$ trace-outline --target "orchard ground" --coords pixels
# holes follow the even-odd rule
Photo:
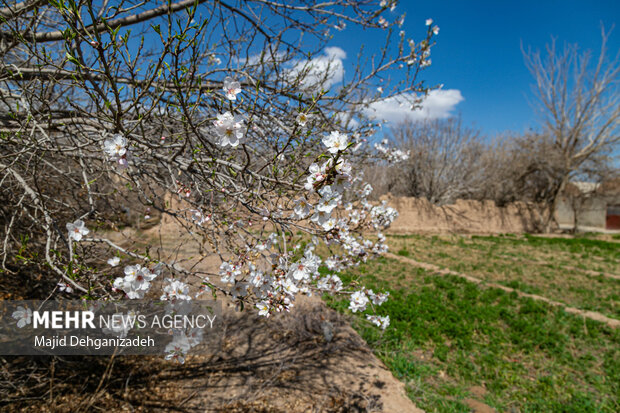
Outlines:
[[[265,322],[265,318],[235,312],[231,306],[226,313],[226,332],[220,349],[189,358],[185,365],[175,365],[158,358],[135,358],[99,359],[83,364],[80,359],[63,360],[51,374],[54,379],[38,389],[33,381],[25,394],[10,394],[15,409],[38,407],[52,411],[90,409],[94,406],[143,411],[161,410],[214,411],[303,412],[371,411],[408,412],[419,408],[429,412],[549,411],[610,412],[620,411],[620,329],[565,311],[564,306],[590,311],[613,320],[620,320],[620,239],[616,236],[546,237],[526,235],[477,236],[473,235],[392,235],[387,236],[391,254],[343,273],[343,281],[390,292],[390,300],[379,309],[379,315],[390,315],[391,326],[384,332],[348,310],[348,301],[327,296],[301,301],[292,314]],[[124,246],[138,250],[147,245],[161,245],[150,254],[173,255],[184,264],[217,271],[219,256],[206,254],[204,246],[168,222],[144,231],[124,230],[118,236],[127,235]],[[551,300],[558,305],[518,295],[523,292]],[[416,263],[432,265],[447,271],[420,268]],[[491,285],[511,288],[510,293]],[[51,372],[40,370],[43,377]]]

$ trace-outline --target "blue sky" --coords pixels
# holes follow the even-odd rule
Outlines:
[[[558,0],[536,1],[527,0],[515,1],[468,1],[460,0],[412,1],[403,0],[391,15],[395,19],[405,11],[407,15],[403,29],[416,40],[423,38],[425,32],[424,21],[430,17],[441,29],[432,52],[432,66],[424,71],[422,77],[430,84],[444,84],[444,89],[458,90],[464,99],[454,106],[454,113],[461,113],[465,123],[478,127],[487,135],[509,130],[521,132],[537,125],[538,119],[529,101],[533,99],[531,91],[532,78],[524,64],[521,46],[542,49],[554,36],[560,45],[566,42],[579,44],[580,48],[598,51],[600,44],[600,27],[601,23],[608,29],[617,22],[620,11],[620,1],[588,1]],[[352,63],[357,53],[357,46],[362,42],[372,47],[380,47],[380,37],[347,28],[342,32],[335,33],[330,45],[343,48],[347,54],[346,63]],[[608,41],[609,53],[614,56],[620,49],[620,27],[615,27]]]

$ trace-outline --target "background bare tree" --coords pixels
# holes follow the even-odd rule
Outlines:
[[[479,132],[471,128],[464,126],[460,117],[422,121],[406,121],[390,129],[390,139],[399,150],[410,153],[408,159],[393,166],[385,166],[383,173],[387,179],[387,191],[399,195],[426,198],[433,204],[445,204],[454,202],[457,198],[470,198],[473,194],[478,193],[485,184],[478,161],[485,147]]]
[[[549,190],[547,219],[546,226],[548,230],[557,205],[558,195],[564,188],[572,176],[580,173],[580,168],[593,158],[617,150],[620,139],[620,95],[618,91],[620,67],[620,51],[613,57],[609,58],[606,44],[609,34],[602,28],[602,40],[600,52],[593,60],[591,51],[580,51],[577,45],[566,45],[563,50],[557,50],[555,40],[547,47],[545,57],[541,56],[540,51],[524,50],[525,62],[535,80],[534,92],[537,99],[537,108],[544,121],[542,135],[552,143],[549,149],[557,153],[551,156],[558,157],[559,163],[557,173]]]

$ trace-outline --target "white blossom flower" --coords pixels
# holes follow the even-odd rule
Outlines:
[[[337,222],[336,218],[332,217],[331,217],[321,224],[321,226],[324,231],[330,231],[336,226]]]
[[[238,116],[233,116],[230,112],[226,112],[223,114],[218,114],[217,118],[214,122],[216,132],[220,139],[219,138],[218,144],[223,147],[230,145],[232,147],[237,147],[244,137],[243,124],[243,120]]]
[[[127,150],[126,145],[127,147],[127,142],[126,138],[119,134],[116,134],[112,139],[104,141],[104,150],[111,158],[115,160],[122,157],[126,154]]]
[[[438,35],[439,33],[440,28],[438,26],[434,26],[432,29],[434,35]]]
[[[338,271],[342,269],[342,265],[341,263],[336,257],[332,256],[333,257],[330,257],[325,260],[325,264],[331,272],[332,271]]]
[[[357,291],[352,294],[350,301],[349,308],[352,312],[364,311],[369,302],[369,299],[363,291]]]
[[[182,364],[185,362],[185,358],[187,354],[191,347],[189,339],[183,333],[179,333],[174,335],[173,340],[165,347],[164,351],[166,355],[165,358],[167,360],[174,360]]]
[[[127,149],[127,142],[126,138],[119,134],[117,134],[110,140],[104,140],[104,150],[109,156],[111,161],[117,162],[118,165],[122,168],[126,168],[128,165],[128,157],[129,153]]]
[[[281,285],[284,292],[292,296],[300,290],[293,280],[292,280],[288,278],[281,282],[280,281],[280,285]]]
[[[223,89],[225,91],[227,99],[232,100],[230,101],[235,101],[236,99],[237,94],[241,93],[240,83],[232,78],[227,76],[224,80],[224,84]]]
[[[310,220],[318,225],[322,226],[331,218],[331,214],[327,212],[319,210],[317,210],[313,215]]]
[[[190,210],[192,220],[193,220],[196,225],[200,226],[204,223],[209,221],[210,220],[209,216],[204,216],[201,210],[192,210],[194,209]]]
[[[296,280],[300,280],[307,279],[312,275],[316,274],[321,261],[320,262],[320,258],[312,253],[311,250],[306,250],[304,257],[297,262],[292,264],[290,268],[289,275]]]
[[[215,54],[211,54],[208,58],[208,64],[211,65],[218,65],[222,63],[220,58],[218,58]]]
[[[32,312],[30,308],[21,306],[18,306],[12,314],[13,319],[17,320],[17,327],[22,329],[25,325],[31,324],[32,316]]]
[[[116,267],[120,262],[120,257],[116,256],[107,260],[107,264],[113,267]]]
[[[306,125],[308,121],[312,118],[312,115],[305,113],[301,112],[297,115],[296,120],[296,122],[302,127]]]
[[[335,169],[338,174],[344,175],[348,175],[351,173],[352,169],[352,165],[348,160],[341,158],[340,158],[336,164]]]
[[[113,284],[114,288],[121,290],[126,294],[129,299],[143,299],[145,294],[150,288],[150,282],[157,277],[159,271],[152,273],[149,269],[138,264],[131,266],[126,266],[124,269],[125,277],[120,277],[116,278]]]
[[[190,347],[194,347],[202,342],[204,333],[204,329],[196,327],[190,330],[187,336],[188,342],[190,346]]]
[[[57,285],[60,292],[65,292],[69,294],[73,292],[73,288],[68,284],[67,283],[59,282]]]
[[[255,287],[260,287],[265,283],[266,279],[263,272],[255,270],[250,273],[249,280],[251,284]]]
[[[331,185],[327,185],[320,189],[318,193],[322,196],[315,210],[325,212],[329,214],[337,207],[342,197],[342,195],[334,190]]]
[[[72,239],[78,242],[85,236],[90,232],[88,228],[85,227],[85,223],[81,220],[76,220],[75,222],[66,224],[66,227],[69,233],[69,239]]]
[[[372,300],[373,304],[379,306],[386,302],[389,296],[389,292],[385,292],[387,293],[379,293],[375,294],[372,296]]]
[[[174,279],[167,279],[168,283],[163,289],[164,293],[160,298],[162,300],[171,300],[169,301],[178,300],[191,300],[191,297],[188,295],[189,291],[189,286],[181,281]]]
[[[323,144],[327,147],[329,152],[333,154],[337,153],[338,151],[346,149],[348,144],[349,140],[348,136],[337,131],[333,131],[330,135],[325,136],[322,140]]]
[[[310,213],[311,212],[310,207],[310,206],[306,201],[305,199],[301,198],[300,198],[295,201],[294,212],[297,218],[302,219],[306,218]]]
[[[265,301],[262,301],[256,304],[256,306],[259,311],[259,316],[262,316],[269,317],[270,313],[270,308],[269,303]]]
[[[227,262],[223,262],[220,266],[220,270],[219,274],[221,275],[221,281],[225,283],[234,283],[237,276],[241,275],[241,271],[235,264]]]
[[[248,284],[243,282],[237,282],[235,284],[231,290],[231,294],[234,299],[238,297],[245,297],[247,294]]]
[[[433,19],[429,18],[428,18],[425,23],[426,26],[430,26],[433,22]]]
[[[320,166],[315,163],[311,164],[309,168],[309,175],[307,181],[305,185],[305,189],[312,192],[317,184],[323,181],[327,177],[326,171],[328,166],[327,162]]]
[[[374,315],[367,315],[366,318],[371,322],[384,330],[389,326],[390,322],[389,315],[384,317],[382,317]]]
[[[320,279],[317,284],[317,288],[324,290],[328,290],[332,292],[337,292],[342,290],[343,284],[340,278],[336,274],[332,274],[327,276]]]

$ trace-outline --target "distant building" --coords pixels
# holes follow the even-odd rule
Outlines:
[[[620,177],[600,183],[578,182],[570,182],[566,187],[560,197],[556,211],[556,219],[561,229],[577,228],[592,229],[620,230]]]

